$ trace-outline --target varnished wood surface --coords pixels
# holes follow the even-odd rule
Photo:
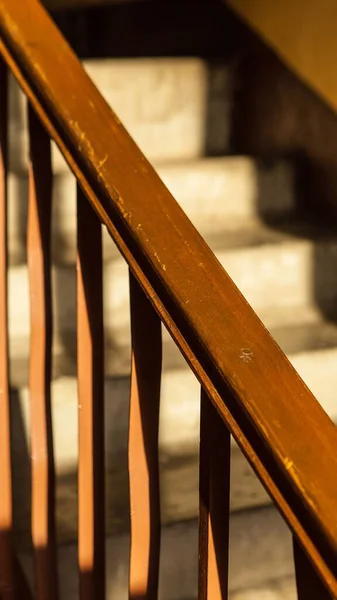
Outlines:
[[[78,520],[79,542],[78,551],[80,575],[80,600],[105,600],[105,506],[104,437],[104,370],[102,253],[102,237],[101,224],[78,185],[77,196],[77,339],[78,387],[79,454],[78,473]]]
[[[80,64],[37,0],[21,0],[19,4],[9,0],[0,0],[0,50],[31,100],[51,135],[55,139],[90,200],[128,262],[133,273],[149,297],[221,415],[333,594],[337,596],[337,477],[337,433],[334,425],[314,398],[204,242],[84,72]]]
[[[128,459],[130,501],[130,522],[131,536],[129,590],[130,600],[157,600],[158,594],[161,523],[160,518],[159,457],[159,446],[158,442],[162,351],[161,322],[135,278],[130,273],[130,297],[132,352]]]
[[[199,596],[199,600],[227,600],[228,596],[229,523],[230,513],[230,434],[202,388],[201,395],[199,489]]]
[[[29,389],[30,397],[31,443],[32,501],[32,535],[35,552],[37,600],[58,600],[58,583],[56,557],[55,506],[55,478],[51,409],[52,316],[51,270],[51,245],[52,176],[50,140],[33,110],[29,107],[28,114],[30,149],[28,220],[27,229],[27,249],[30,295],[31,332]]]

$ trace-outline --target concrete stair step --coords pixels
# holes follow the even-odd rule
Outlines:
[[[211,153],[221,154],[228,150],[232,87],[231,69],[224,63],[218,65],[215,72],[213,67],[211,73],[206,61],[198,58],[146,58],[142,59],[112,59],[84,61],[84,67],[102,94],[121,120],[147,157],[152,161],[179,160],[195,158],[204,155],[206,150]],[[27,171],[27,134],[25,114],[25,101],[12,79],[10,90],[10,169],[14,171]],[[53,148],[53,164],[55,172],[66,169],[65,163],[59,152]],[[217,127],[208,127],[212,114],[213,121],[217,120]]]
[[[230,526],[230,557],[229,580],[230,600],[295,600],[294,589],[294,579],[291,534],[274,507],[267,507],[238,513],[231,515]],[[191,521],[163,527],[159,600],[184,600],[197,597],[198,541],[197,521]],[[107,538],[107,599],[127,600],[129,545],[129,536],[126,534]],[[63,600],[73,600],[78,597],[77,548],[74,543],[64,546],[60,546],[58,554],[59,558],[60,592]],[[20,559],[30,580],[33,584],[33,559],[29,553],[22,553]],[[261,591],[261,596],[254,595]]]
[[[262,216],[270,218],[286,214],[295,209],[294,186],[294,172],[292,167],[287,161],[277,160],[268,165],[248,157],[224,157],[192,160],[174,164],[165,164],[158,166],[157,170],[162,179],[202,235],[220,234],[232,222],[236,223]],[[75,258],[76,232],[76,181],[70,172],[55,174],[53,188],[53,230],[52,251],[54,263],[73,263]],[[26,240],[28,179],[26,174],[11,173],[9,179],[9,255],[11,264],[16,265],[26,262]],[[104,259],[108,261],[118,256],[116,249],[109,236],[104,229]]]
[[[267,582],[262,586],[252,588],[244,590],[240,590],[232,593],[229,596],[229,600],[296,600],[298,599],[296,587],[295,577],[287,577],[276,580]]]
[[[221,263],[258,314],[271,314],[275,311],[315,305],[323,308],[328,304],[333,304],[337,296],[337,281],[335,276],[337,265],[337,237],[314,227],[297,223],[277,221],[272,227],[252,219],[236,226],[234,220],[225,231],[205,237]],[[104,266],[104,312],[106,343],[109,355],[116,357],[107,366],[107,374],[123,374],[123,352],[118,355],[121,349],[130,347],[128,269],[123,259],[116,252],[116,258],[106,262]],[[76,355],[76,271],[74,265],[56,265],[53,269],[54,328],[54,348],[57,355],[63,356],[66,362]],[[27,267],[21,266],[9,268],[9,327],[12,357],[25,364],[29,353],[29,305]],[[13,385],[22,385],[22,376],[13,370]]]
[[[164,524],[197,517],[198,511],[198,474],[199,408],[200,386],[173,346],[166,344],[164,350],[164,367],[162,381],[160,424],[160,463],[162,516]],[[274,321],[273,334],[301,376],[317,397],[328,414],[337,422],[337,405],[335,397],[337,386],[337,325],[323,320],[317,309],[308,307],[289,311],[281,311],[278,316],[266,317],[270,324]],[[61,377],[52,383],[52,409],[57,477],[57,515],[60,540],[72,540],[76,535],[77,513],[77,463],[78,457],[77,384],[75,375],[71,377]],[[107,502],[107,523],[109,533],[121,533],[127,531],[129,514],[128,502],[127,449],[129,377],[109,378],[105,385],[105,399]],[[14,493],[16,524],[19,538],[25,540],[29,526],[30,479],[29,474],[29,394],[26,387],[13,392],[12,411],[13,416],[14,478]],[[232,444],[231,509],[235,511],[268,504],[270,499],[235,443]]]

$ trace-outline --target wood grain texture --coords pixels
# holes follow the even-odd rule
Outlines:
[[[104,473],[104,382],[103,315],[102,250],[102,235],[100,222],[78,185],[77,196],[77,301],[78,397],[79,434],[78,496],[79,522],[79,542],[80,600],[104,600],[105,596],[105,496]]]
[[[199,488],[200,507],[199,512],[199,600],[228,600],[228,573],[229,539],[230,487],[230,435],[220,417],[202,388],[201,395],[200,453]]]
[[[19,5],[11,0],[0,0],[0,50],[61,150],[95,209],[113,237],[132,270],[222,417],[332,593],[337,596],[337,481],[336,428],[307,388],[195,229],[99,93],[42,7],[36,0],[21,0]]]
[[[49,138],[32,108],[28,107],[28,115],[30,150],[28,219],[27,232],[27,249],[30,295],[31,330],[29,388],[30,396],[31,448],[32,492],[32,534],[35,551],[37,592],[38,600],[58,600],[58,583],[56,557],[55,520],[55,476],[51,410],[51,371],[52,349],[52,307],[51,284],[51,225],[52,191],[51,149]]]
[[[160,518],[159,458],[158,441],[162,355],[161,321],[135,278],[130,273],[130,292],[132,357],[129,434],[128,456],[131,524],[131,543],[129,596],[131,600],[156,600],[158,592],[161,523]]]

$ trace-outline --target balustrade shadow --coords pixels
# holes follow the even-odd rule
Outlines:
[[[192,10],[189,2],[175,3],[166,1],[159,3],[148,2],[130,4],[56,16],[59,24],[81,56],[87,58],[151,56],[199,56],[205,58],[208,68],[203,147],[205,156],[223,155],[244,147],[243,143],[235,142],[238,118],[229,99],[236,89],[228,78],[228,65],[235,65],[237,57],[232,54],[245,43],[241,26],[220,2],[197,3]],[[107,531],[116,536],[108,541],[112,549],[108,553],[110,587],[127,586],[129,542],[129,498],[127,464],[127,445],[129,390],[129,378],[127,372],[123,378],[108,377],[106,381],[105,394],[105,424]],[[76,460],[77,426],[76,421],[77,403],[76,386],[69,396],[74,423],[70,424],[54,415],[69,391],[61,389],[58,400],[53,392],[55,453],[57,469],[59,459],[58,432],[69,433],[59,439],[72,440],[71,456],[74,463],[57,470],[57,520],[59,537],[61,542],[74,542],[77,531],[77,465]],[[73,246],[70,251],[71,261],[65,266],[57,265],[53,282],[53,299],[59,325],[58,334],[62,354],[54,359],[54,376],[65,381],[76,378],[76,273],[74,263],[75,255]],[[17,399],[13,419],[16,443],[14,461],[22,471],[22,478],[14,480],[14,499],[17,522],[18,545],[25,550],[29,546],[30,508],[30,459],[23,422],[24,410]],[[312,281],[314,299],[328,317],[320,292],[326,285],[335,286],[337,298],[336,257],[316,248],[314,255]],[[269,227],[289,233],[289,222],[271,222],[268,216],[272,190],[264,178],[257,182],[256,205],[261,218]],[[20,243],[17,250],[18,264],[23,263],[26,255],[25,220],[22,216],[25,210],[26,182],[22,180],[20,195],[20,216],[17,221]],[[76,545],[63,546],[63,557],[59,556],[61,582],[70,576],[70,567],[76,565]],[[188,462],[193,474],[195,487],[191,490],[197,506],[198,490],[198,450],[194,450],[182,458],[184,468]],[[167,586],[180,558],[183,564],[187,556],[182,534],[176,547],[175,566],[168,568]],[[113,358],[120,350],[120,345],[113,335],[106,334],[106,347]],[[60,230],[53,230],[55,252],[64,247],[68,253],[67,242]],[[308,164],[301,166],[299,161],[297,195],[300,214],[303,190],[300,178]],[[196,589],[197,552],[191,559],[192,570],[195,569],[195,581],[190,587],[186,586],[186,593]],[[68,587],[69,599],[79,583],[74,570]],[[173,463],[181,459],[168,454],[163,460]],[[273,153],[265,154],[263,160],[273,164]],[[189,523],[196,541],[196,520]]]

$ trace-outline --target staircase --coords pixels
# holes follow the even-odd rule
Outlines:
[[[337,295],[337,236],[326,226],[316,225],[298,210],[296,165],[282,156],[267,161],[254,157],[229,155],[230,120],[234,71],[228,64],[218,65],[212,99],[210,97],[208,64],[200,58],[154,59],[85,61],[86,69],[180,204],[329,415],[337,419],[336,391],[337,331],[333,309]],[[77,458],[76,299],[75,235],[76,225],[76,186],[59,152],[53,151],[54,180],[53,283],[55,318],[52,399],[57,479],[57,511],[62,598],[73,598],[77,584],[73,568],[77,559],[74,541],[77,531]],[[185,600],[196,596],[197,578],[198,454],[199,434],[199,385],[165,331],[160,427],[160,454],[163,532],[163,554],[160,597],[164,600]],[[128,486],[126,466],[130,347],[127,267],[104,231],[104,286],[107,485],[108,567],[109,598],[126,598],[128,568]],[[9,322],[14,424],[14,497],[17,539],[27,573],[32,572],[29,545],[29,465],[27,459],[29,420],[27,380],[29,348],[29,307],[25,233],[27,185],[27,140],[23,137],[25,116],[24,101],[13,82],[11,89],[9,212]],[[231,491],[231,551],[230,584],[233,600],[279,600],[295,598],[290,534],[239,449],[233,445]],[[210,104],[219,114],[218,127],[206,132],[206,124]],[[249,350],[242,347],[242,361],[252,361]],[[216,157],[206,154],[211,146]]]

